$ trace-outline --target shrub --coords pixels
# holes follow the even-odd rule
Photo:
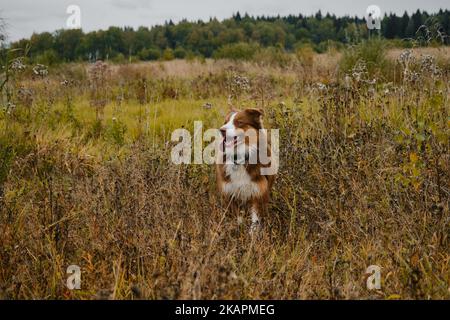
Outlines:
[[[313,64],[314,56],[314,51],[311,46],[307,45],[306,45],[299,47],[296,51],[296,56],[301,65],[306,68],[311,68]]]
[[[161,56],[160,50],[155,48],[149,48],[147,49],[143,49],[139,52],[138,57],[139,55],[139,59],[146,61],[151,60],[158,60]]]
[[[179,47],[174,50],[174,54],[175,58],[180,59],[184,59],[186,56],[186,50],[182,49],[184,48]]]
[[[363,61],[367,67],[368,73],[372,75],[376,74],[385,76],[388,75],[389,63],[386,57],[386,45],[385,41],[376,39],[377,40],[372,40],[364,41],[357,45],[347,48],[344,52],[339,64],[341,72],[348,73],[358,62]]]
[[[122,53],[120,53],[118,54],[111,59],[111,60],[113,63],[122,64],[126,62],[126,58],[125,57]]]
[[[186,56],[185,58],[186,60],[191,62],[195,60],[198,56],[195,56],[197,55],[193,52],[189,50],[189,51],[186,52]]]
[[[221,59],[242,60],[250,60],[254,58],[255,53],[258,49],[258,46],[256,44],[252,44],[240,42],[240,43],[229,44],[221,47],[214,55],[214,59]]]
[[[49,66],[57,64],[59,61],[60,63],[60,59],[58,55],[55,50],[51,49],[45,51],[41,54],[36,57],[35,60],[36,63],[45,65]]]
[[[163,60],[169,61],[174,59],[175,58],[174,53],[174,51],[172,49],[168,48],[164,50],[162,58],[163,58]]]
[[[277,47],[267,47],[269,48],[264,48],[258,51],[254,58],[255,61],[261,62],[262,65],[267,65],[278,66],[284,68],[290,66],[293,61],[292,56],[285,52],[283,48]]]

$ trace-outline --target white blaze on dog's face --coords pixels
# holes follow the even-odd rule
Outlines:
[[[257,109],[245,109],[246,110],[232,112],[226,117],[225,124],[220,129],[223,138],[222,143],[222,151],[227,155],[234,156],[235,152],[239,157],[239,154],[244,155],[252,152],[252,150],[256,151],[258,134],[259,129],[262,129],[262,122],[261,118],[263,114],[261,110]]]
[[[237,112],[231,112],[228,117],[227,115],[226,122],[220,129],[223,139],[224,151],[225,149],[226,148],[230,148],[237,144],[238,133],[235,126],[234,122]]]

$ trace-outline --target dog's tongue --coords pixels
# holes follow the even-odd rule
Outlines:
[[[223,152],[225,152],[225,149],[227,148],[234,147],[232,146],[236,145],[237,139],[236,137],[230,138],[232,139],[224,137],[222,140],[222,144]]]
[[[226,141],[225,143],[226,147],[230,147],[234,145],[234,140],[230,140],[232,141]]]

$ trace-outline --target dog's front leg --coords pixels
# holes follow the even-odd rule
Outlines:
[[[254,201],[251,205],[250,209],[251,217],[251,222],[250,233],[253,237],[253,235],[258,233],[261,227],[260,218],[260,206],[255,202]]]

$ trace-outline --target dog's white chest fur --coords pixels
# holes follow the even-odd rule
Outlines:
[[[244,165],[228,164],[224,165],[225,170],[225,174],[230,178],[230,182],[224,182],[223,187],[223,192],[238,199],[242,201],[246,201],[253,197],[258,195],[260,191],[257,183],[253,182]]]

